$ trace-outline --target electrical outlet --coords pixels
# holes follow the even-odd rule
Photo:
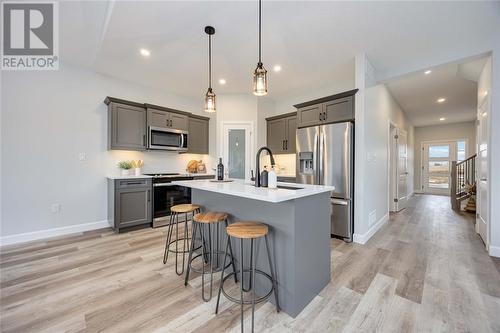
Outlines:
[[[80,161],[85,161],[86,159],[86,153],[84,152],[80,152],[78,155],[79,162]]]
[[[61,208],[61,204],[57,203],[53,203],[52,205],[51,203],[51,212],[55,214],[58,214],[60,212]]]

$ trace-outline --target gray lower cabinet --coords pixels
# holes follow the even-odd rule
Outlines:
[[[294,105],[297,109],[298,128],[306,127],[331,123],[347,121],[351,121],[355,119],[354,99],[357,89],[349,91],[322,98],[312,101]]]
[[[122,229],[139,225],[150,224],[152,221],[152,183],[151,179],[108,179],[108,219],[112,222],[113,228],[117,233]]]
[[[287,114],[268,118],[266,118],[267,124],[267,145],[274,154],[295,153],[295,135],[297,127],[297,116],[295,112]]]
[[[108,149],[133,150],[146,150],[146,111],[140,104],[121,100],[115,100],[108,98],[105,101],[108,106]]]
[[[188,132],[189,132],[188,141],[188,153],[203,154],[209,154],[209,118],[198,116],[193,115],[189,117]]]

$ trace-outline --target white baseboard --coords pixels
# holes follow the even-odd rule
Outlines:
[[[499,246],[495,246],[489,245],[489,255],[493,257],[496,257],[500,258],[500,248]]]
[[[354,243],[364,244],[381,228],[384,224],[388,222],[389,216],[389,214],[387,213],[369,229],[366,233],[362,234],[358,234],[354,233],[353,238]]]
[[[0,246],[27,242],[46,238],[66,235],[76,233],[93,230],[111,227],[107,219],[102,221],[93,222],[74,225],[31,232],[12,235],[0,237]]]

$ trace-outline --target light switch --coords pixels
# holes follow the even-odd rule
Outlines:
[[[81,161],[85,161],[86,159],[86,153],[84,152],[80,152],[78,155],[78,159]]]
[[[52,205],[51,203],[51,212],[55,214],[59,213],[61,209],[61,204],[57,203],[53,203]]]

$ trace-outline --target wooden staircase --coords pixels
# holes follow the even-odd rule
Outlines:
[[[473,212],[475,211],[475,200],[474,200],[476,192],[475,165],[477,155],[475,154],[460,162],[452,161],[451,170],[451,207],[455,210],[460,210],[462,201],[470,198],[465,210]]]

